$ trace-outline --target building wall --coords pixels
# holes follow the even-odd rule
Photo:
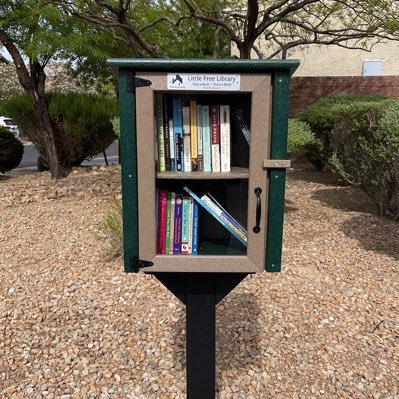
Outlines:
[[[291,81],[290,108],[290,116],[292,116],[300,109],[324,97],[342,94],[376,94],[386,96],[394,97],[399,99],[399,76],[390,76],[370,77],[353,76],[343,77],[339,76],[321,77],[296,77],[294,76]]]
[[[378,43],[370,52],[359,50],[351,50],[342,48],[335,46],[309,46],[305,49],[295,49],[290,52],[289,58],[295,58],[300,60],[301,64],[293,76],[362,76],[363,64],[364,61],[382,61],[382,65],[381,76],[399,75],[399,42]]]

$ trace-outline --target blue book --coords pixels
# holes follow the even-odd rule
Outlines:
[[[216,212],[212,209],[193,192],[186,186],[182,189],[184,190],[191,196],[193,197],[196,202],[200,205],[209,213],[224,227],[232,234],[246,247],[247,247],[247,242],[230,226],[226,223],[226,221],[219,217]]]
[[[172,101],[173,115],[173,129],[175,141],[174,152],[175,150],[175,165],[176,163],[175,171],[183,171],[183,114],[182,116],[183,109],[182,96],[175,96]]]
[[[176,194],[175,200],[174,221],[174,225],[173,248],[173,254],[180,254],[181,252],[181,238],[182,230],[181,232],[182,224],[182,210],[183,196],[180,194]]]
[[[193,255],[197,255],[198,253],[198,221],[199,211],[197,202],[194,201],[193,221],[193,231],[192,238],[193,236],[192,245],[192,253]]]

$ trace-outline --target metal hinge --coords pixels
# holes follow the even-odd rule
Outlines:
[[[137,256],[132,256],[131,259],[131,266],[132,272],[137,273],[142,268],[153,266],[153,262],[139,259]]]
[[[127,91],[130,92],[134,92],[137,87],[142,87],[151,86],[152,84],[153,83],[149,80],[135,77],[132,73],[128,78],[127,87]]]

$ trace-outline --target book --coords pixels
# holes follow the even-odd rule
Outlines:
[[[192,254],[193,236],[193,227],[194,207],[194,201],[192,197],[189,197],[190,202],[189,205],[189,214],[188,237],[188,254]]]
[[[203,165],[203,128],[202,111],[202,107],[201,105],[197,105],[197,127],[198,149],[197,147],[198,155],[198,168],[199,172],[204,170]]]
[[[191,142],[190,119],[190,109],[188,105],[183,105],[182,109],[183,121],[183,168],[184,172],[189,172],[192,170],[191,157]]]
[[[234,218],[231,218],[229,214],[225,212],[217,205],[216,205],[206,194],[201,197],[201,200],[211,208],[216,214],[230,226],[230,228],[234,230],[236,234],[240,236],[246,243],[247,241],[247,232],[243,230],[242,226],[238,225]]]
[[[197,123],[197,103],[195,99],[190,99],[189,107],[190,107],[189,113],[190,115],[190,122],[191,144],[191,166],[192,164],[191,171],[198,171],[198,146]]]
[[[199,219],[199,212],[198,205],[194,200],[193,202],[193,231],[192,236],[193,234],[192,243],[192,254],[197,256],[198,252],[198,231],[199,223],[198,225]]]
[[[165,254],[166,230],[167,206],[168,193],[166,190],[158,190],[158,217],[157,240],[157,254]]]
[[[242,232],[247,238],[247,231],[241,224],[241,223],[236,220],[220,203],[208,192],[206,194],[214,204],[215,204],[231,219]]]
[[[230,109],[229,105],[220,105],[220,116],[219,120],[220,130],[220,168],[221,172],[230,172],[230,144],[231,146],[230,139]]]
[[[174,96],[172,101],[173,113],[173,128],[175,139],[175,155],[176,171],[183,171],[183,132],[182,109],[182,99],[179,95],[175,97]]]
[[[171,158],[170,139],[169,124],[168,113],[169,115],[168,106],[168,100],[166,96],[163,96],[163,122],[164,142],[165,164],[165,170],[167,171],[171,171]]]
[[[167,96],[167,100],[168,104],[167,106],[168,114],[168,119],[169,140],[170,156],[170,161],[171,171],[175,171],[176,169],[176,159],[175,138],[173,120],[173,103],[172,98],[171,96]]]
[[[175,199],[174,223],[173,248],[173,254],[180,254],[181,252],[181,248],[182,226],[182,210],[183,196],[180,194],[176,194]]]
[[[189,234],[190,206],[190,197],[184,195],[183,200],[182,218],[181,237],[181,254],[189,254]]]
[[[246,247],[247,243],[235,229],[233,228],[222,218],[207,204],[198,196],[193,192],[186,186],[182,189],[185,191],[191,196],[195,199],[194,200],[210,214],[224,227]]]
[[[156,124],[157,128],[158,148],[158,159],[159,171],[162,172],[166,171],[165,156],[164,132],[163,108],[163,98],[162,94],[156,94],[155,100],[156,108]]]
[[[171,225],[171,192],[167,192],[167,204],[166,223],[166,229],[165,248],[165,254],[169,254],[170,252],[170,245]]]
[[[173,192],[171,192],[170,214],[170,229],[169,246],[169,250],[168,254],[173,254],[174,236],[174,231],[175,211],[175,198],[176,194]]]
[[[203,155],[203,171],[208,172],[212,172],[211,153],[211,133],[210,129],[209,110],[209,106],[202,106],[202,133]]]
[[[211,138],[211,146],[212,168],[212,172],[220,172],[220,137],[219,114],[219,106],[213,104],[210,108],[210,116]]]

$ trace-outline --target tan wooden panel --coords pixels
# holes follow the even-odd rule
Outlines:
[[[154,266],[143,269],[143,271],[150,272],[205,272],[209,273],[218,272],[218,273],[225,272],[237,273],[242,272],[259,272],[258,266],[253,264],[246,256],[218,256],[186,255],[157,255],[150,261],[154,262]]]
[[[250,174],[248,192],[248,219],[247,223],[248,233],[248,245],[247,254],[254,264],[258,265],[261,271],[264,266],[266,246],[266,232],[268,188],[267,171],[263,169],[263,160],[269,157],[270,151],[270,127],[271,81],[270,76],[262,76],[262,80],[256,87],[252,93],[251,122],[250,167]],[[261,231],[257,234],[252,231],[256,221],[256,196],[254,191],[256,187],[262,188],[261,199],[262,210],[260,224]]]
[[[138,178],[139,232],[139,252],[140,258],[148,260],[155,259],[155,266],[144,270],[148,271],[213,272],[262,272],[264,267],[265,247],[265,229],[267,217],[267,194],[268,188],[267,171],[263,169],[263,160],[268,158],[270,151],[270,138],[271,80],[269,75],[251,75],[241,74],[241,90],[233,93],[252,92],[251,119],[251,130],[250,169],[248,200],[248,257],[210,256],[156,256],[156,238],[155,181],[156,175],[154,163],[154,91],[161,91],[174,92],[167,90],[166,73],[155,72],[138,74],[137,77],[152,81],[152,86],[136,89],[137,118]],[[262,187],[261,199],[262,203],[261,232],[257,234],[253,233],[252,228],[255,224],[256,208],[256,197],[254,193],[255,187]],[[213,94],[214,92],[201,91],[201,94]],[[175,93],[184,94],[182,90]]]

